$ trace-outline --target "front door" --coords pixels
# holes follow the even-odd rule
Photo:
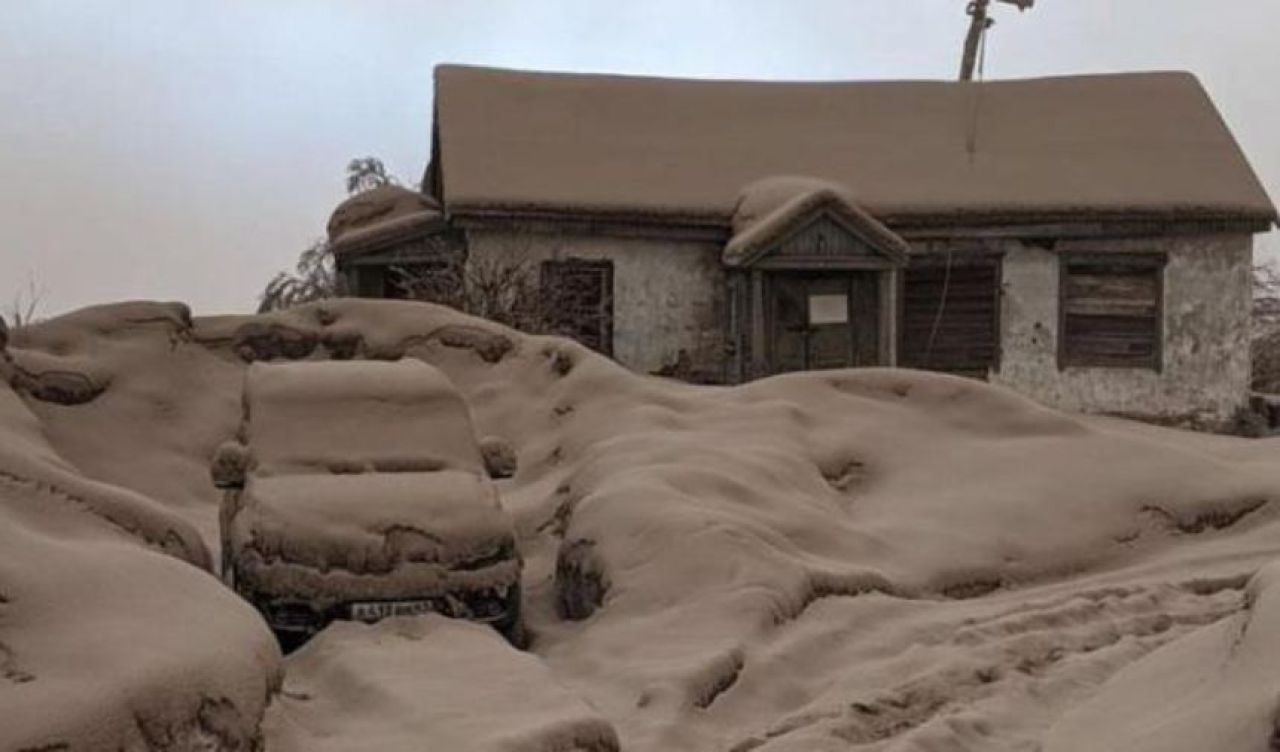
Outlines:
[[[766,277],[766,293],[769,317],[767,349],[772,372],[879,365],[880,304],[877,272],[824,272],[820,273],[774,273]]]

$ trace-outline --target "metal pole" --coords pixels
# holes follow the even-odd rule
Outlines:
[[[960,81],[971,81],[973,77],[978,48],[983,34],[993,23],[987,13],[990,0],[972,0],[968,5],[966,11],[971,17],[971,21],[965,41],[959,77]]]

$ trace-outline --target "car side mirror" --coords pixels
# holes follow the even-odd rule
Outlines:
[[[518,468],[518,461],[515,451],[506,440],[491,435],[480,440],[480,448],[487,473],[490,478],[496,479],[509,478],[515,475]]]
[[[211,465],[210,472],[213,484],[220,489],[238,489],[243,488],[246,474],[250,466],[252,457],[249,448],[238,441],[230,440],[220,445],[216,451]]]

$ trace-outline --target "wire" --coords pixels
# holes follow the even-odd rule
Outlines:
[[[947,249],[943,283],[938,309],[937,309],[926,346],[922,366],[926,370],[930,364],[932,352],[944,313],[948,297],[952,266],[952,256],[953,250],[952,245],[948,242]]]

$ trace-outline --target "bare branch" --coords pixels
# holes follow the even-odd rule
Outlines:
[[[6,311],[6,317],[15,328],[31,324],[37,319],[38,312],[48,293],[48,289],[42,285],[37,284],[33,275],[29,273],[26,285],[15,292]]]
[[[317,240],[300,254],[293,272],[279,271],[267,284],[259,297],[258,313],[287,308],[316,300],[340,296],[345,293],[343,279],[337,272],[332,250],[325,240]],[[382,161],[378,157],[367,156],[350,160],[346,169],[346,186],[348,193],[355,194],[386,185],[399,185],[397,178],[388,173]]]
[[[269,281],[259,299],[258,313],[287,308],[313,301],[339,296],[344,292],[341,278],[337,273],[332,252],[325,240],[317,240],[299,256],[294,273],[280,271]]]
[[[1256,264],[1252,267],[1253,313],[1255,323],[1264,324],[1280,323],[1280,262],[1273,260]]]
[[[510,258],[494,259],[471,259],[461,268],[454,266],[427,269],[412,266],[392,267],[396,285],[401,288],[406,298],[448,305],[470,314],[528,332],[545,332],[550,321],[551,305],[540,287],[535,266],[517,255]]]

